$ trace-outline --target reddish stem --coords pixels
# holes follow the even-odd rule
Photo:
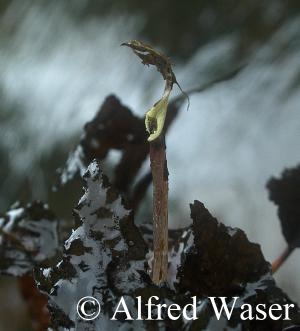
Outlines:
[[[150,143],[150,158],[153,182],[153,235],[154,257],[152,269],[152,281],[158,285],[167,280],[168,257],[168,173],[166,155],[166,150],[164,137],[161,137]]]
[[[295,248],[291,246],[287,246],[287,247],[283,252],[277,259],[273,261],[272,266],[272,273],[274,274],[282,265],[288,258],[293,251],[294,249]]]

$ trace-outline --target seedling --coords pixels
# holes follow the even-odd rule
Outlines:
[[[143,64],[156,66],[157,70],[161,73],[166,83],[162,97],[148,110],[145,116],[145,125],[146,129],[149,134],[148,140],[150,148],[150,160],[153,183],[153,236],[154,256],[152,268],[152,279],[155,284],[160,284],[167,280],[168,254],[168,173],[165,142],[164,131],[164,126],[168,105],[169,97],[174,84],[177,84],[182,91],[177,81],[171,65],[170,59],[160,52],[152,48],[151,46],[136,40],[133,40],[122,44],[131,48],[137,56],[141,58]]]

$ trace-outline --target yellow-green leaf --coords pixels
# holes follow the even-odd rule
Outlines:
[[[170,91],[166,91],[161,99],[156,103],[154,105],[146,114],[145,121],[146,130],[150,135],[148,138],[149,143],[159,137],[163,130],[166,114],[168,105],[168,101],[170,93]]]

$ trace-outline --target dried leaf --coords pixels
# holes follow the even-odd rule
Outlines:
[[[174,235],[175,247],[171,255],[169,271],[170,275],[169,282],[173,286],[173,290],[165,286],[158,287],[153,284],[147,274],[146,246],[139,232],[133,223],[132,213],[123,206],[121,199],[108,182],[107,178],[102,173],[98,162],[94,161],[89,167],[84,177],[85,183],[85,192],[74,212],[78,226],[65,243],[63,258],[54,268],[42,269],[37,274],[40,289],[49,295],[49,309],[52,315],[52,330],[83,330],[87,331],[118,330],[122,328],[145,330],[189,330],[212,329],[216,331],[234,328],[245,330],[265,330],[276,331],[299,322],[299,310],[297,306],[291,312],[291,321],[275,321],[268,319],[264,321],[240,321],[240,308],[243,303],[257,304],[262,303],[268,307],[274,303],[284,304],[292,302],[276,285],[270,272],[270,266],[264,259],[258,245],[250,243],[244,233],[238,229],[227,228],[212,217],[200,202],[196,201],[191,205],[193,224],[190,228],[184,229],[182,236],[178,239],[179,230]],[[161,298],[160,303],[178,303],[181,307],[190,302],[190,296],[197,296],[197,321],[185,321],[181,318],[175,322],[166,318],[163,322],[151,321],[111,321],[110,318],[121,296],[123,295],[133,317],[137,316],[135,296],[141,296],[144,304],[152,294]],[[213,296],[240,296],[232,318],[229,322],[223,317],[217,321],[208,297]],[[83,321],[77,316],[76,305],[80,298],[88,295],[95,297],[101,304],[102,311],[98,318],[90,322]],[[143,306],[142,310],[145,316],[147,312]]]
[[[156,50],[151,46],[147,44],[137,40],[132,40],[121,44],[130,47],[137,56],[141,59],[143,64],[148,65],[154,65],[161,74],[166,82],[166,89],[171,90],[174,83],[178,84],[174,73],[172,69],[171,63],[169,58],[162,53]]]
[[[14,207],[6,213],[4,217],[0,219],[0,273],[15,276],[22,276],[32,271],[35,266],[45,266],[50,265],[52,259],[56,257],[59,251],[58,232],[58,222],[53,213],[49,210],[48,206],[40,202],[34,202],[25,208],[18,206]]]
[[[217,319],[212,307],[210,300],[206,298],[202,301],[202,308],[201,312],[204,317],[209,317],[207,322],[205,330],[221,331],[226,330],[273,331],[280,331],[294,324],[299,324],[300,320],[300,311],[298,306],[294,302],[290,300],[284,292],[276,286],[275,281],[269,273],[259,279],[259,281],[252,283],[248,283],[243,292],[235,294],[238,298],[235,304],[230,320],[228,320],[224,313],[222,314],[220,320]],[[290,309],[289,316],[290,320],[286,320],[282,319],[274,320],[269,317],[263,320],[251,319],[253,320],[241,320],[240,315],[242,311],[241,308],[243,304],[250,304],[253,309],[259,304],[265,305],[266,313],[272,304],[278,304],[282,306],[286,304],[294,304],[294,308]],[[197,320],[188,322],[184,331],[196,331],[204,329],[203,324],[203,318]],[[233,299],[229,296],[227,299],[227,303],[230,308],[233,303]]]
[[[90,162],[95,158],[99,160],[104,160],[110,150],[118,150],[122,152],[121,160],[115,169],[115,176],[113,184],[120,192],[127,194],[130,190],[135,177],[142,164],[148,155],[149,149],[147,145],[147,139],[144,127],[143,120],[134,115],[127,107],[123,106],[115,96],[108,96],[94,119],[86,124],[84,129],[85,131],[78,146],[70,156],[65,167],[62,171],[61,178],[61,183],[64,184],[73,178],[77,175],[83,176]]]
[[[86,327],[86,330],[102,330],[121,326],[122,322],[114,322],[109,320],[108,315],[111,311],[112,305],[117,305],[117,295],[126,295],[134,307],[134,300],[129,297],[137,290],[146,286],[145,279],[149,279],[145,271],[145,256],[147,248],[138,230],[133,223],[132,213],[123,206],[121,199],[113,188],[109,186],[108,179],[102,174],[98,161],[93,161],[84,176],[85,184],[85,192],[74,212],[78,226],[72,233],[64,246],[63,260],[54,268],[42,270],[38,276],[40,288],[49,294],[49,308],[52,315],[53,328],[57,329],[64,328],[68,330]],[[77,316],[76,305],[80,298],[86,296],[93,296],[100,302],[102,309],[101,317],[88,324]]]
[[[269,191],[269,197],[278,207],[278,214],[281,224],[282,231],[285,238],[287,242],[291,248],[300,247],[300,177],[300,164],[297,167],[285,170],[282,174],[281,178],[271,178],[267,184],[267,187]]]
[[[270,264],[265,261],[258,244],[250,243],[242,230],[227,227],[217,221],[198,200],[191,204],[191,216],[193,220],[192,228],[186,230],[173,253],[170,268],[175,269],[173,265],[177,266],[178,271],[173,284],[177,292],[192,296],[196,295],[202,299],[202,308],[200,312],[201,319],[187,323],[185,331],[199,330],[204,328],[202,323],[207,322],[207,329],[224,331],[224,328],[237,328],[243,330],[279,330],[290,325],[300,323],[300,312],[297,304],[291,311],[291,321],[279,320],[275,321],[269,318],[263,321],[253,320],[240,320],[241,304],[248,303],[255,307],[258,303],[265,304],[267,308],[276,303],[282,305],[288,303],[294,304],[276,285],[270,271]],[[223,315],[219,322],[212,310],[211,302],[206,298],[212,296],[218,297],[225,296],[230,298],[235,296],[239,297],[234,310],[232,318],[228,321]]]
[[[179,270],[179,288],[191,291],[195,294],[211,296],[230,296],[238,290],[242,291],[247,283],[257,281],[270,270],[270,265],[265,261],[259,246],[249,242],[245,234],[242,230],[229,228],[218,222],[199,201],[195,201],[191,206],[191,216],[193,220],[191,237],[188,248],[181,266]],[[197,274],[192,270],[198,270]]]

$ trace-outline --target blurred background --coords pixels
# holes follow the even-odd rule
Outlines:
[[[250,240],[259,243],[267,260],[272,261],[282,252],[286,245],[280,229],[276,207],[269,201],[265,185],[270,176],[278,176],[284,168],[295,166],[300,160],[300,1],[294,0],[192,0],[187,2],[167,0],[155,1],[121,0],[0,0],[0,209],[2,213],[17,200],[25,202],[38,198],[49,202],[52,209],[71,219],[71,210],[66,208],[67,199],[73,207],[80,196],[80,192],[64,191],[63,203],[50,189],[57,178],[56,169],[64,164],[70,151],[80,139],[84,123],[91,120],[106,96],[113,93],[137,114],[143,116],[146,111],[161,95],[164,83],[155,69],[147,69],[127,48],[119,47],[122,42],[132,39],[139,39],[150,43],[171,57],[177,79],[184,90],[203,85],[239,67],[244,67],[236,76],[191,97],[189,111],[184,106],[167,136],[167,152],[170,177],[170,224],[173,229],[189,224],[189,203],[198,198],[224,224],[243,229]],[[3,277],[0,281],[1,300],[8,303],[0,309],[0,330],[30,330],[26,312],[14,280]],[[300,253],[296,250],[275,276],[278,284],[294,300],[300,302]],[[113,153],[110,157],[112,163],[119,156]],[[181,93],[175,86],[173,96]],[[150,168],[147,162],[142,172]]]

